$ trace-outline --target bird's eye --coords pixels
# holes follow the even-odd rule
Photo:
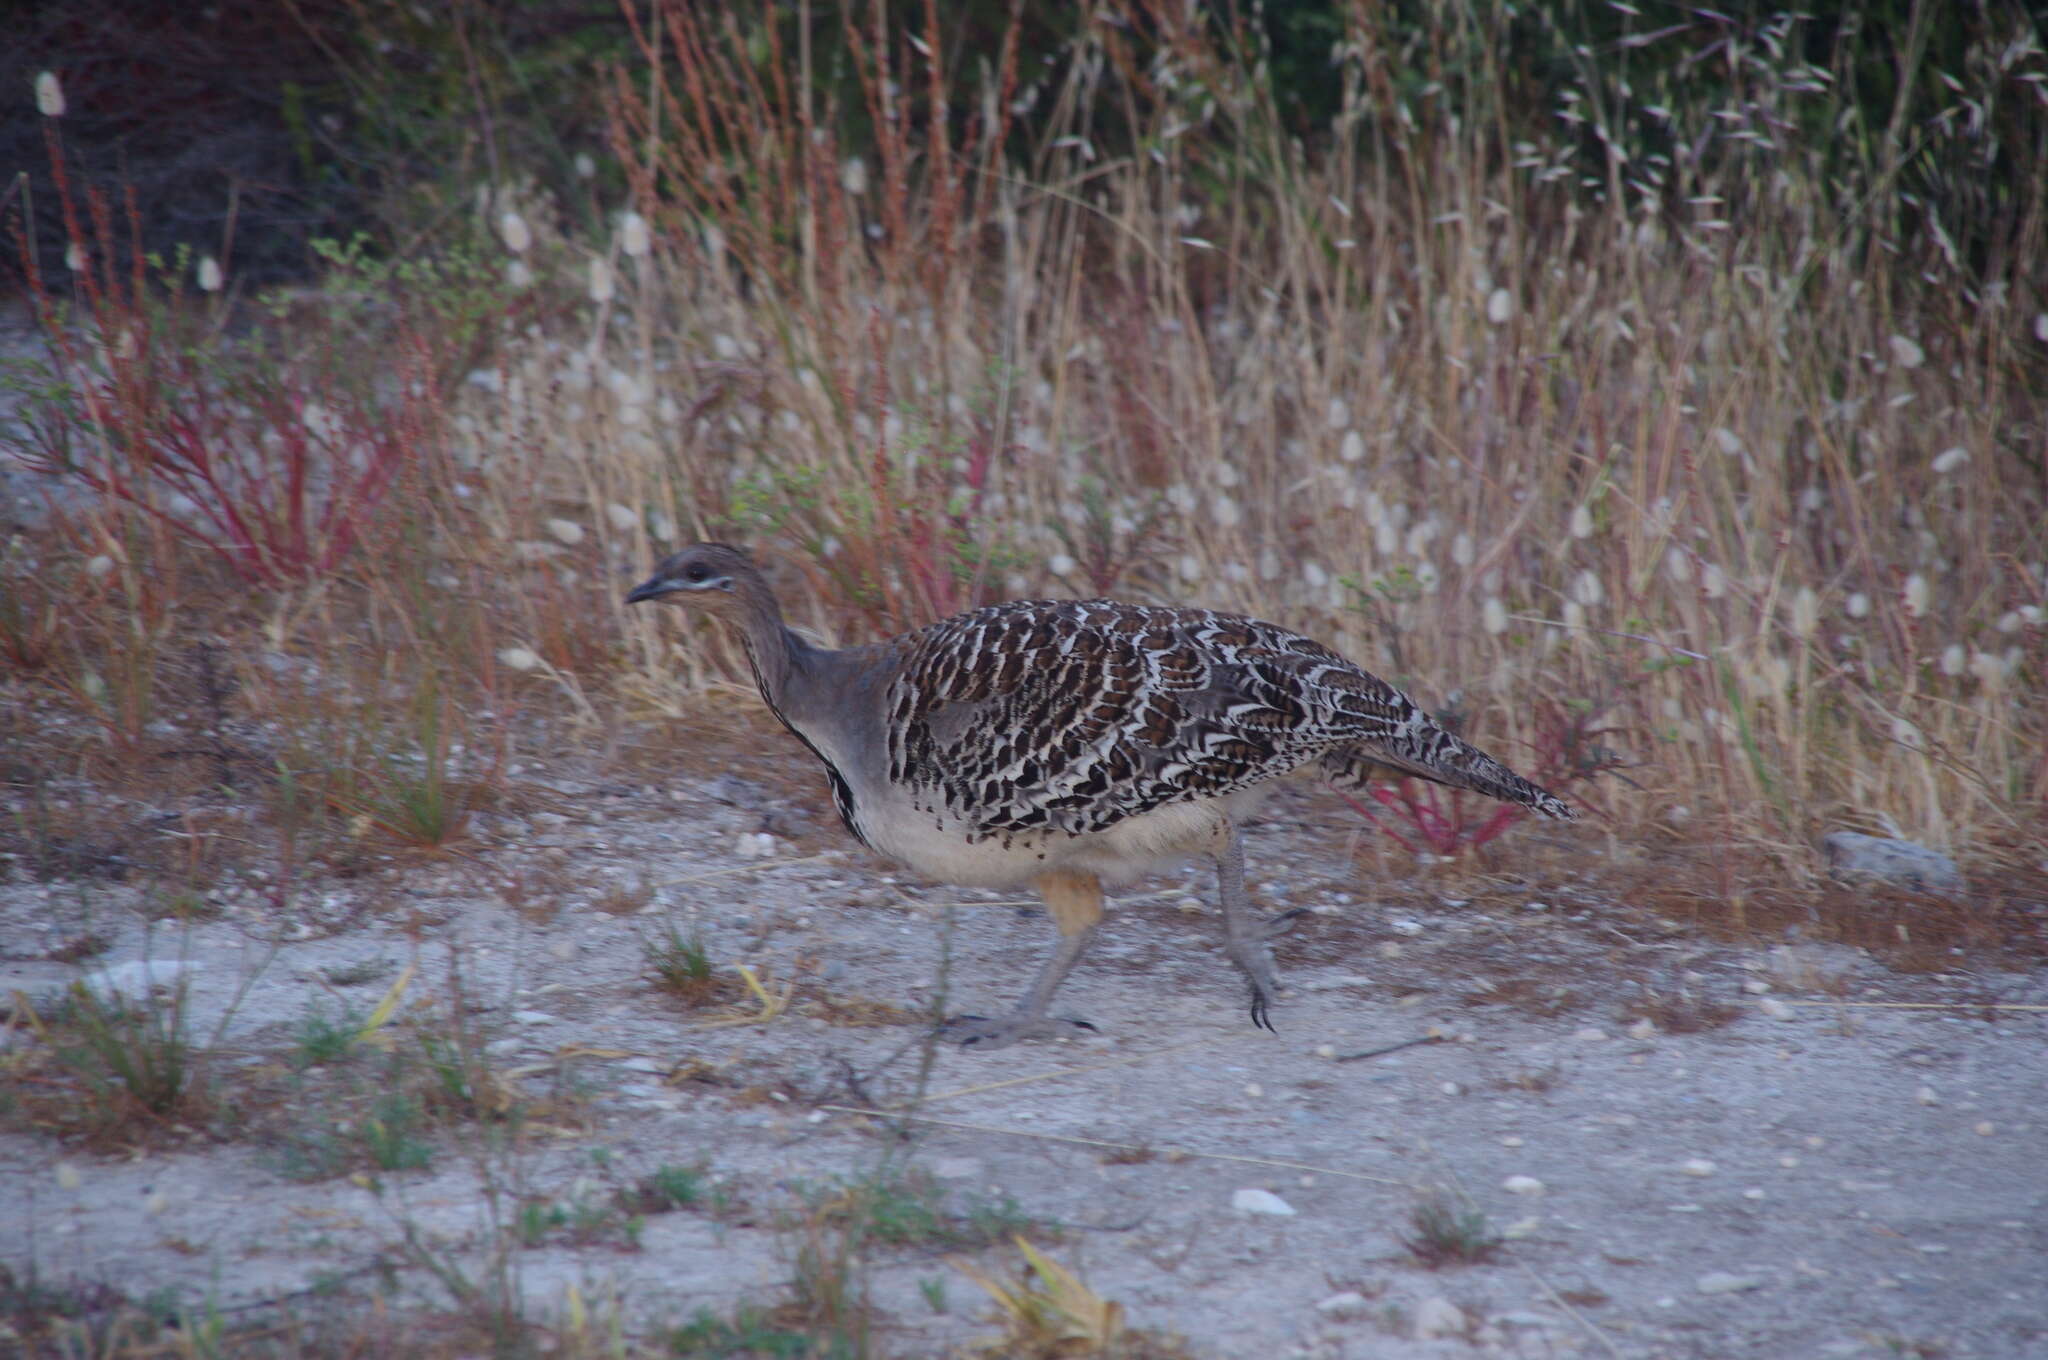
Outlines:
[[[709,578],[710,571],[702,562],[690,564],[684,571],[684,578],[689,581],[700,583]]]

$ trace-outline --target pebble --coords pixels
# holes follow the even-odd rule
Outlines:
[[[513,1019],[520,1024],[534,1025],[554,1023],[557,1018],[551,1014],[543,1011],[525,1009],[518,1009],[513,1012]]]
[[[1576,1031],[1573,1036],[1575,1040],[1586,1042],[1597,1042],[1604,1041],[1609,1037],[1606,1032],[1596,1027],[1585,1027]]]
[[[1525,1140],[1522,1136],[1512,1134],[1503,1136],[1499,1140],[1502,1146],[1510,1148],[1517,1148],[1525,1145]]]
[[[632,1056],[619,1061],[618,1066],[624,1070],[650,1074],[659,1074],[665,1071],[664,1066],[656,1060],[642,1056]]]
[[[1505,1225],[1502,1231],[1503,1236],[1510,1240],[1521,1240],[1531,1236],[1538,1230],[1541,1220],[1539,1216],[1529,1216]]]
[[[1246,1214],[1277,1216],[1295,1216],[1296,1210],[1278,1195],[1261,1188],[1241,1188],[1234,1192],[1231,1203],[1234,1210]]]
[[[1974,1126],[1974,1132],[1980,1136],[1990,1137],[1995,1133],[1995,1125],[1989,1121],[1981,1121]]]
[[[75,1164],[60,1161],[55,1168],[55,1177],[60,1188],[69,1191],[78,1189],[82,1182],[82,1175]]]
[[[1468,1321],[1463,1311],[1442,1296],[1430,1296],[1417,1305],[1414,1318],[1415,1335],[1421,1340],[1460,1335],[1468,1330]]]
[[[1647,1040],[1653,1038],[1658,1032],[1657,1025],[1647,1017],[1639,1019],[1630,1026],[1627,1032],[1630,1037],[1639,1040]]]
[[[937,1158],[931,1165],[932,1174],[941,1180],[971,1180],[981,1178],[984,1174],[984,1163],[978,1159],[963,1156]]]
[[[1547,1188],[1544,1183],[1535,1177],[1524,1175],[1513,1175],[1503,1179],[1502,1188],[1509,1193],[1527,1196],[1536,1196],[1544,1194]]]
[[[1759,1289],[1764,1285],[1760,1277],[1738,1275],[1726,1272],[1713,1272],[1700,1276],[1695,1285],[1701,1294],[1714,1295],[1744,1292]]]
[[[1338,1319],[1346,1319],[1358,1317],[1368,1311],[1370,1304],[1363,1294],[1353,1291],[1344,1291],[1327,1297],[1315,1305],[1315,1310],[1325,1316]]]
[[[1706,1177],[1714,1175],[1717,1170],[1716,1163],[1703,1158],[1693,1158],[1686,1161],[1680,1165],[1679,1170],[1685,1175],[1697,1177]]]
[[[1767,994],[1771,991],[1771,983],[1760,979],[1748,979],[1742,985],[1742,989],[1746,994],[1761,996]]]
[[[1935,1106],[1939,1104],[1939,1098],[1931,1087],[1922,1085],[1915,1093],[1915,1101],[1922,1106]]]
[[[1793,1018],[1795,1014],[1794,1008],[1774,998],[1765,997],[1759,1000],[1757,1004],[1758,1012],[1768,1018],[1779,1020],[1788,1020]]]
[[[1423,933],[1424,927],[1420,922],[1410,918],[1399,918],[1390,922],[1390,927],[1395,933],[1410,937],[1418,936]]]

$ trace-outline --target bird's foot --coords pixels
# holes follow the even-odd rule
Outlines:
[[[982,1050],[1000,1049],[1027,1039],[1054,1039],[1075,1037],[1078,1029],[1096,1033],[1096,1027],[1081,1019],[1022,1015],[1014,1015],[992,1019],[978,1016],[964,1015],[950,1018],[940,1028],[941,1037],[957,1043],[963,1048]]]
[[[1255,1026],[1277,1034],[1277,1030],[1271,1021],[1269,1011],[1278,1002],[1280,987],[1269,968],[1264,978],[1248,973],[1252,991],[1250,1013]]]

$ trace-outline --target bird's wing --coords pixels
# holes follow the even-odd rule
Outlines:
[[[889,700],[889,779],[910,790],[919,807],[961,820],[984,838],[1042,831],[1088,834],[1164,804],[1229,794],[1353,744],[1386,743],[1395,753],[1422,749],[1421,728],[1464,746],[1430,721],[1405,695],[1312,640],[1269,623],[1201,610],[1153,608],[1106,601],[1062,602],[1025,601],[973,611],[912,634]]]

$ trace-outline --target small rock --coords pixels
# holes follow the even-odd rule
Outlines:
[[[941,1180],[971,1180],[981,1178],[984,1174],[984,1164],[978,1159],[961,1156],[937,1158],[931,1165],[932,1174]]]
[[[1915,891],[1946,895],[1960,894],[1965,883],[1954,861],[1945,855],[1908,840],[1871,836],[1839,830],[1824,837],[1822,843],[1832,875],[1843,880],[1870,880]]]
[[[1502,1188],[1509,1193],[1526,1196],[1538,1196],[1544,1194],[1547,1188],[1544,1183],[1535,1177],[1524,1175],[1513,1175],[1503,1179]]]
[[[1759,1277],[1738,1275],[1726,1272],[1711,1272],[1700,1277],[1695,1285],[1701,1294],[1714,1295],[1745,1292],[1762,1288],[1763,1282]]]
[[[1795,1014],[1794,1008],[1781,1001],[1767,997],[1759,1000],[1757,1004],[1758,1012],[1768,1018],[1779,1020],[1791,1020]]]
[[[1390,922],[1390,927],[1395,933],[1405,936],[1414,937],[1423,933],[1424,927],[1420,922],[1410,918],[1399,918]]]
[[[1657,1026],[1647,1017],[1639,1019],[1630,1026],[1627,1032],[1631,1038],[1639,1040],[1647,1040],[1652,1038],[1658,1033]]]
[[[1995,1131],[1995,1125],[1989,1121],[1981,1121],[1974,1126],[1974,1131],[1977,1135],[1987,1137],[1992,1136]]]
[[[659,1061],[643,1056],[632,1056],[619,1061],[618,1066],[624,1070],[650,1074],[660,1074],[666,1070]]]
[[[518,1009],[513,1012],[513,1019],[520,1024],[533,1025],[554,1023],[556,1019],[552,1014],[536,1010],[524,1009]]]
[[[1502,1235],[1509,1240],[1521,1240],[1532,1236],[1539,1228],[1541,1221],[1539,1216],[1530,1216],[1507,1224],[1502,1230]]]
[[[1365,1296],[1355,1291],[1345,1291],[1329,1296],[1315,1305],[1315,1310],[1322,1315],[1337,1319],[1355,1318],[1367,1312],[1370,1306]]]
[[[1767,981],[1753,978],[1743,981],[1742,990],[1747,994],[1760,996],[1769,993],[1772,985]]]
[[[1708,1177],[1714,1175],[1717,1170],[1716,1164],[1709,1160],[1701,1158],[1693,1158],[1682,1163],[1679,1168],[1682,1174],[1697,1177]]]
[[[72,1163],[59,1161],[54,1171],[59,1188],[69,1191],[78,1189],[82,1183],[82,1177],[77,1167]]]
[[[1423,1300],[1415,1309],[1414,1324],[1415,1335],[1421,1340],[1461,1335],[1468,1330],[1469,1324],[1465,1315],[1458,1307],[1442,1296],[1432,1296]]]
[[[1261,1188],[1241,1188],[1232,1195],[1232,1208],[1238,1212],[1246,1214],[1278,1216],[1295,1216],[1296,1210],[1281,1197]]]
[[[1502,1146],[1510,1148],[1517,1148],[1525,1145],[1525,1140],[1522,1136],[1512,1134],[1503,1136],[1499,1140]]]
[[[1939,1104],[1939,1098],[1931,1087],[1923,1085],[1916,1090],[1915,1097],[1916,1102],[1923,1106],[1935,1106]]]
[[[1576,1031],[1573,1036],[1575,1040],[1586,1042],[1597,1042],[1604,1041],[1609,1037],[1606,1032],[1596,1027],[1586,1027]]]

